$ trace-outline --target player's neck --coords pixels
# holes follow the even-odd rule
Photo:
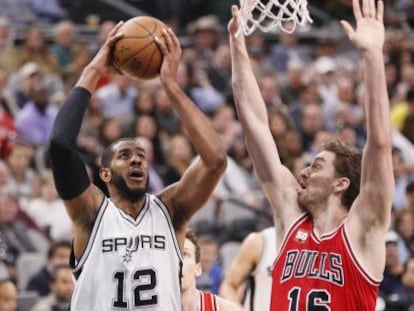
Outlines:
[[[313,227],[314,233],[318,236],[331,232],[337,229],[342,223],[347,216],[348,212],[345,208],[341,208],[337,206],[335,207],[331,205],[327,209],[322,212],[312,213],[313,220],[314,224]]]
[[[195,287],[181,292],[181,311],[199,311],[200,301],[200,293]]]
[[[114,202],[117,207],[127,214],[134,218],[138,217],[137,216],[144,207],[146,200],[146,196],[144,195],[139,199],[135,201],[132,201],[124,198],[120,196],[117,196],[111,197],[112,201]]]

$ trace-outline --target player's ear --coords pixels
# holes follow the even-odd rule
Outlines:
[[[196,266],[195,272],[195,276],[198,277],[202,275],[202,268],[200,263],[197,263]]]
[[[111,179],[111,173],[109,168],[101,168],[99,174],[100,177],[102,181],[107,182],[109,182]]]
[[[341,192],[346,191],[350,184],[350,180],[349,179],[345,177],[342,177],[335,180],[334,188],[334,192]]]

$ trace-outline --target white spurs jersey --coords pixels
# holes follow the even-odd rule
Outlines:
[[[248,291],[244,303],[244,309],[248,311],[255,311],[270,310],[270,306],[272,282],[272,269],[274,261],[276,257],[276,235],[274,227],[269,227],[260,232],[263,239],[263,247],[261,257],[255,269],[249,278]]]
[[[116,207],[110,199],[106,198],[101,206],[85,251],[73,270],[76,279],[75,288],[71,303],[71,311],[137,310],[144,311],[180,311],[180,279],[182,263],[182,258],[168,211],[164,204],[154,195],[146,194],[146,201],[144,207],[135,219]]]

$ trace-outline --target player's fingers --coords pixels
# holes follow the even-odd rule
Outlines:
[[[370,17],[371,17],[375,18],[376,16],[375,0],[368,0],[369,16]]]
[[[355,19],[358,20],[363,17],[362,16],[362,15],[359,1],[361,0],[353,0],[353,11]]]
[[[341,20],[340,22],[348,36],[350,38],[354,32],[354,29],[352,27],[347,21]]]
[[[376,17],[378,21],[383,22],[384,8],[384,4],[382,0],[379,0],[377,4],[377,12]]]
[[[117,25],[112,28],[108,35],[108,38],[112,37],[117,33],[120,28],[124,23],[124,21],[120,21]]]
[[[169,52],[171,52],[174,48],[172,40],[171,35],[168,31],[167,29],[163,29],[162,32],[164,37],[166,41],[166,45],[168,53]]]
[[[180,47],[180,42],[178,38],[174,32],[173,32],[171,28],[167,28],[169,29],[167,30],[170,35],[170,36],[172,39],[172,44],[175,50],[180,50],[181,46]]]
[[[370,12],[369,3],[372,0],[362,0],[362,11],[363,17],[369,17]]]
[[[154,36],[154,40],[160,49],[164,56],[165,55],[169,52],[168,51],[166,45],[162,41],[157,35],[155,38]]]

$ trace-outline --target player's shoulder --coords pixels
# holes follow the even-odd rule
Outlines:
[[[218,307],[217,311],[243,311],[243,308],[239,305],[231,301],[225,299],[218,296],[215,296]]]

